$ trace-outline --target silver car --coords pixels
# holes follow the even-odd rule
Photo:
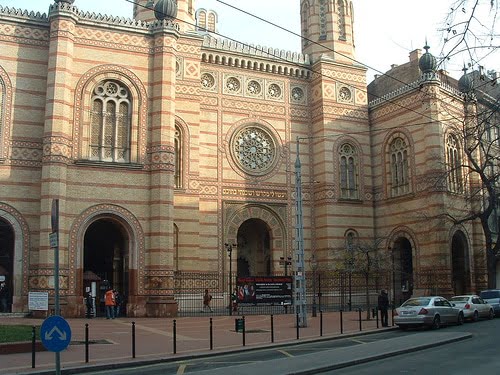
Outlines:
[[[475,322],[480,318],[484,318],[493,319],[495,315],[493,308],[490,304],[487,303],[478,296],[476,295],[463,295],[459,296],[451,297],[450,302],[457,307],[462,309],[465,319],[469,319]]]
[[[441,325],[454,324],[462,325],[464,321],[464,315],[461,309],[454,306],[445,298],[438,296],[431,296],[427,297],[419,297],[411,298],[404,302],[400,307],[395,310],[394,323],[402,329],[406,329],[410,327],[419,326],[428,326],[434,329],[439,329]]]

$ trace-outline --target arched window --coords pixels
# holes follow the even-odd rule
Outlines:
[[[339,39],[344,40],[346,40],[346,9],[345,5],[344,0],[338,0],[337,4],[338,16]]]
[[[176,123],[175,128],[174,144],[175,152],[175,169],[174,178],[175,188],[182,188],[182,177],[183,147],[183,141],[182,132],[179,126]]]
[[[319,16],[320,24],[320,31],[319,40],[326,40],[327,38],[328,11],[329,12],[327,0],[320,0],[319,4],[320,10],[320,18]]]
[[[347,199],[356,199],[359,197],[358,192],[358,187],[357,180],[358,182],[357,169],[357,157],[355,148],[349,143],[346,143],[341,146],[340,151],[340,185],[341,197]]]
[[[448,187],[449,191],[458,193],[463,191],[463,187],[462,168],[460,148],[459,143],[454,135],[449,134],[447,138],[446,145],[446,154],[448,174]]]
[[[131,117],[131,97],[128,89],[119,82],[108,80],[100,83],[95,87],[92,98],[92,102],[90,138],[90,159],[109,162],[130,162],[130,139]]]
[[[5,134],[5,126],[6,128],[4,117],[4,112],[5,92],[4,94],[5,89],[5,85],[2,79],[0,77],[0,160],[2,160],[4,153],[5,155],[6,150],[3,149],[4,145],[3,139]]]
[[[302,37],[302,41],[303,47],[306,47],[309,43],[308,38],[309,40],[309,25],[308,27],[310,20],[310,8],[309,1],[308,3],[307,1],[303,3],[301,14],[301,21]]]
[[[391,192],[393,197],[394,197],[406,194],[410,192],[409,158],[409,148],[404,139],[400,137],[396,137],[390,145],[391,181]]]
[[[347,250],[349,251],[353,251],[357,241],[357,233],[353,230],[351,229],[347,231],[345,235],[345,245]]]

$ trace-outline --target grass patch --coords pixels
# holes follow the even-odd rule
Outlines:
[[[27,341],[32,341],[32,326],[26,325],[0,325],[0,343],[5,343]],[[36,329],[36,335],[37,341],[40,341],[40,329],[39,325]]]

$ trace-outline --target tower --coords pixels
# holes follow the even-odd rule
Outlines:
[[[185,31],[194,29],[195,19],[195,0],[177,0],[177,15],[176,19],[180,21],[181,30]],[[138,0],[134,2],[133,13],[133,18],[141,21],[152,22],[156,21],[153,9],[159,0]]]
[[[301,34],[303,38],[302,43],[302,53],[310,55],[312,63],[316,61],[323,55],[327,55],[337,61],[348,62],[355,58],[354,27],[353,5],[351,0],[301,0]]]

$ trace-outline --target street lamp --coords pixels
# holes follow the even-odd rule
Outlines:
[[[312,311],[312,317],[317,317],[317,313],[316,294],[316,273],[318,265],[317,262],[315,255],[312,255],[310,259],[310,265],[313,272],[313,290]]]
[[[233,291],[232,286],[232,254],[233,248],[237,248],[237,244],[231,244],[225,243],[224,245],[228,253],[229,259],[229,310],[229,315],[232,316],[232,306],[231,295]]]

